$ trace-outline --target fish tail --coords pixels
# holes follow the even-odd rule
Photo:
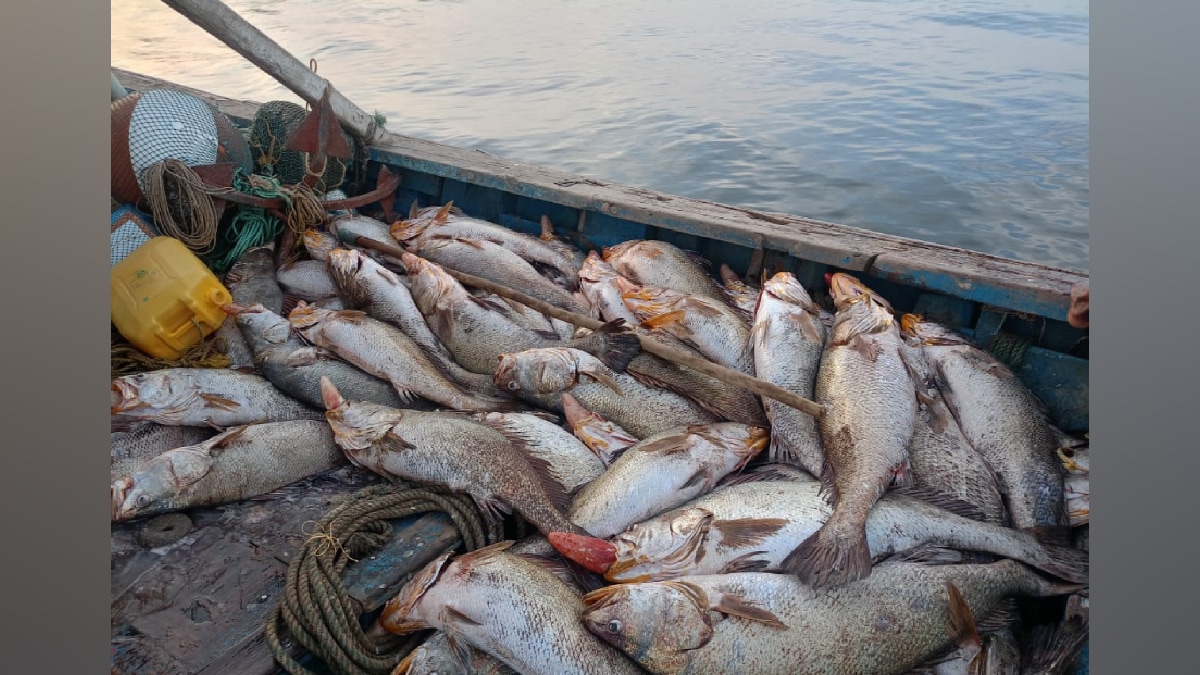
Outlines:
[[[1074,615],[1058,623],[1035,625],[1028,635],[1028,641],[1022,652],[1022,662],[1021,673],[1028,675],[1049,675],[1063,673],[1081,651],[1089,636],[1089,623],[1086,615]]]
[[[1060,545],[1055,537],[1052,541],[1038,540],[1043,553],[1030,563],[1041,571],[1072,583],[1089,583],[1089,551],[1069,546]]]
[[[629,364],[641,351],[640,338],[626,326],[623,319],[617,319],[606,323],[597,329],[590,335],[577,340],[573,340],[571,345],[593,354],[606,366],[616,372],[625,372]]]
[[[812,588],[833,587],[864,578],[870,574],[872,561],[864,523],[857,523],[837,518],[837,512],[816,532],[810,536],[788,555],[780,565],[784,571],[795,575],[804,583]]]

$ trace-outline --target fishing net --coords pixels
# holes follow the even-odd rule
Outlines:
[[[249,135],[248,142],[257,174],[276,177],[283,185],[294,185],[301,182],[309,170],[311,157],[308,153],[285,149],[289,137],[300,125],[306,114],[304,107],[288,101],[271,101],[262,105],[257,112]],[[325,169],[315,187],[318,193],[322,194],[341,187],[346,179],[350,164],[345,158],[327,158]],[[355,148],[355,142],[342,130],[342,135],[348,147]]]

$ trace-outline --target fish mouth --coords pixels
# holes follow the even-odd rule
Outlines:
[[[755,456],[768,446],[770,442],[770,430],[763,427],[751,427],[745,446],[748,458]]]
[[[515,374],[516,358],[515,354],[506,354],[499,355],[499,361],[496,372],[493,377],[493,382],[501,391],[512,392],[519,389],[519,383],[516,382]]]
[[[343,248],[333,248],[327,254],[327,264],[331,270],[336,269],[344,274],[350,274],[357,273],[361,268],[363,262],[363,258],[362,254],[354,250]]]
[[[845,273],[835,273],[830,278],[829,282],[831,295],[837,307],[841,307],[859,302],[867,301],[884,308],[891,312],[892,308],[884,298],[864,284],[860,279]]]
[[[377,623],[388,632],[401,635],[430,628],[423,620],[407,618],[428,589],[436,583],[443,573],[454,551],[446,551],[419,571],[393,598],[386,603]]]
[[[548,542],[565,557],[579,564],[586,569],[597,574],[606,575],[617,560],[617,547],[604,539],[563,532],[552,532],[547,535]]]
[[[415,277],[427,271],[427,261],[412,253],[406,251],[401,254],[400,259],[406,270],[409,276]]]
[[[320,322],[323,317],[321,313],[329,310],[324,310],[310,305],[304,301],[300,301],[298,305],[288,314],[288,320],[292,325],[298,329],[308,328],[313,326]]]
[[[127,498],[134,485],[133,479],[127,476],[120,478],[112,483],[110,487],[111,513],[111,517],[112,521],[119,521],[127,515],[124,505]]]
[[[920,324],[924,320],[921,315],[906,313],[901,316],[900,322],[900,326],[902,333],[919,337]]]
[[[111,413],[115,414],[127,411],[137,407],[139,403],[139,392],[137,386],[123,379],[112,380],[110,397],[111,409]]]
[[[320,386],[323,402],[327,412],[332,411],[336,411],[347,403],[336,387],[327,376],[322,376],[320,380]]]
[[[256,303],[246,306],[239,305],[235,303],[226,303],[220,307],[227,314],[235,316],[243,314],[266,312],[266,308],[260,303]]]

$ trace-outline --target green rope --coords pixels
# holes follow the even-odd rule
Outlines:
[[[289,566],[283,596],[266,623],[266,641],[277,663],[291,675],[311,675],[315,673],[299,663],[282,644],[282,631],[338,675],[387,675],[425,636],[419,633],[405,637],[389,635],[377,641],[366,634],[361,625],[358,606],[342,586],[341,575],[350,561],[362,559],[382,547],[393,533],[388,520],[429,512],[444,512],[452,519],[467,552],[501,540],[503,524],[486,520],[470,496],[457,494],[440,487],[399,483],[368,487],[328,513],[318,525],[318,534],[309,538]]]
[[[988,351],[1011,370],[1016,370],[1022,363],[1028,347],[1032,345],[1032,339],[1010,333],[1000,332],[995,335],[988,347]]]
[[[262,207],[239,204],[237,210],[214,249],[204,258],[204,262],[217,273],[224,273],[248,250],[274,240],[282,233],[284,225],[279,219]],[[239,167],[235,172],[231,186],[240,193],[263,198],[288,197],[280,192],[278,181],[271,177],[260,176],[259,180],[252,182]]]

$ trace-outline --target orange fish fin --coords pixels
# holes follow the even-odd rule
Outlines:
[[[213,406],[231,411],[239,408],[243,405],[238,402],[218,395],[201,393],[199,396],[206,403]]]
[[[777,518],[714,520],[712,524],[712,529],[720,533],[722,546],[733,548],[739,548],[757,545],[770,536],[776,533],[788,523],[787,519]]]
[[[789,629],[775,614],[765,609],[753,606],[737,595],[722,592],[710,607],[710,609],[732,616],[765,624],[765,625],[782,630]]]

